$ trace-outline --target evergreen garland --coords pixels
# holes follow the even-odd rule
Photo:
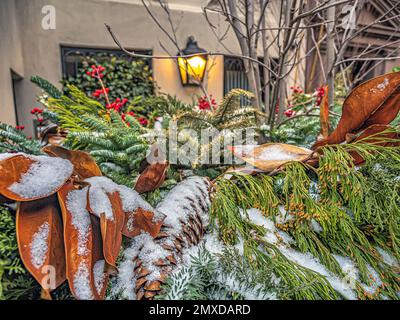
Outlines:
[[[233,89],[226,95],[221,103],[217,108],[209,110],[199,110],[193,109],[177,113],[174,118],[176,119],[181,126],[193,128],[197,129],[213,127],[219,130],[254,127],[256,122],[256,115],[265,116],[256,109],[251,107],[243,107],[241,104],[242,98],[252,99],[252,95],[250,92],[240,89]]]
[[[398,262],[399,226],[400,213],[398,208],[400,203],[399,182],[396,174],[400,161],[398,148],[382,147],[377,144],[366,144],[361,142],[348,145],[328,146],[323,149],[319,168],[315,169],[301,163],[289,163],[280,175],[273,177],[262,175],[254,177],[236,174],[228,180],[222,176],[216,180],[212,214],[212,218],[222,240],[228,245],[243,242],[244,256],[258,265],[267,262],[285,283],[296,286],[296,279],[300,279],[311,290],[303,289],[297,291],[292,298],[308,299],[321,298],[335,298],[339,292],[332,292],[332,288],[322,277],[308,276],[311,270],[304,270],[296,263],[287,259],[275,245],[262,240],[266,230],[247,219],[242,210],[257,208],[275,222],[275,226],[293,238],[292,248],[316,258],[331,272],[341,278],[345,276],[337,256],[349,257],[359,271],[359,278],[356,279],[355,288],[359,298],[383,298],[398,299],[397,295],[400,289],[398,278],[399,266]],[[349,151],[356,151],[367,160],[367,166],[359,171],[354,166]],[[374,292],[366,287],[378,286]],[[382,164],[392,169],[383,169]],[[381,178],[385,183],[379,183]]]
[[[200,246],[196,254],[191,255],[190,265],[182,268],[169,277],[163,288],[164,294],[158,298],[164,300],[218,300],[271,299],[275,299],[288,289],[284,285],[276,282],[271,268],[259,269],[256,270],[247,260],[242,258],[236,249],[227,249],[220,254],[211,253],[205,246]]]
[[[44,79],[39,76],[32,76],[30,80],[31,80],[31,82],[35,84],[45,92],[51,97],[57,99],[61,98],[62,94],[63,93],[59,90],[52,84],[48,81]]]
[[[36,140],[28,138],[22,131],[15,128],[9,125],[0,122],[0,153],[19,152],[23,152],[29,154],[37,155],[41,154],[41,143]]]

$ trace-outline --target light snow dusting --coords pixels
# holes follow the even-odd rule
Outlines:
[[[377,85],[377,89],[381,91],[382,91],[389,85],[389,81],[388,78],[385,78],[383,82]]]
[[[13,184],[8,189],[24,199],[39,198],[51,195],[59,189],[72,174],[73,170],[73,166],[71,162],[65,159],[45,156],[26,156],[34,161],[27,172],[22,177],[20,181]]]
[[[270,145],[272,146],[267,146],[262,149],[261,153],[255,155],[255,158],[257,158],[257,160],[266,161],[289,161],[297,159],[299,155],[295,153],[285,150],[282,146],[278,145]],[[310,153],[310,151],[304,148],[300,148],[304,150],[304,153]]]
[[[44,262],[45,262],[48,250],[48,241],[50,230],[49,222],[45,222],[39,227],[37,232],[33,235],[31,244],[30,245],[30,250],[31,262],[36,269],[38,269],[43,266]]]
[[[90,274],[87,266],[85,262],[86,261],[81,261],[75,274],[73,280],[73,284],[76,295],[78,299],[83,300],[90,300],[94,299],[93,292],[92,294],[90,283]]]
[[[95,286],[98,294],[101,294],[101,292],[104,286],[104,282],[106,278],[106,274],[104,270],[105,266],[105,260],[99,260],[94,264],[93,269],[93,273]]]
[[[190,217],[194,212],[192,205],[196,207],[196,210],[202,221],[203,225],[207,225],[209,220],[208,211],[210,206],[209,191],[208,192],[209,183],[206,179],[196,176],[188,178],[173,188],[165,199],[157,206],[156,211],[166,216],[164,224],[170,228],[171,234],[178,235],[181,231],[181,224],[187,223]]]
[[[147,233],[143,233],[133,239],[131,248],[133,248],[138,252],[137,256],[140,261],[142,261],[143,266],[151,272],[147,278],[150,280],[155,280],[159,279],[161,275],[161,271],[160,267],[156,266],[154,262],[160,259],[165,259],[171,253],[164,249],[160,244],[155,242],[153,238]]]
[[[124,299],[132,300],[136,300],[135,288],[136,278],[134,270],[136,262],[134,261],[137,256],[138,251],[136,246],[131,246],[124,250],[123,254],[123,258],[121,262],[118,267],[118,273],[115,285],[111,289],[111,295],[117,296],[120,295]]]
[[[90,218],[90,213],[86,209],[87,201],[87,197],[88,187],[86,187],[81,190],[74,190],[69,192],[67,198],[66,204],[67,208],[71,215],[71,222],[78,234],[78,249],[77,253],[81,256],[88,254],[88,240],[91,223]]]

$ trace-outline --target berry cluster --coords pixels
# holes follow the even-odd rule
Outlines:
[[[206,99],[208,98],[206,96],[198,98],[198,108],[201,110],[214,110],[217,108],[217,104],[215,99],[210,95],[210,99]]]
[[[37,107],[34,108],[29,112],[33,115],[38,115],[43,113],[43,110]]]
[[[103,66],[99,65],[100,66],[92,65],[86,73],[88,75],[94,78],[96,78],[100,79],[104,77],[103,71],[105,71],[105,68]]]
[[[321,105],[323,97],[324,97],[325,93],[325,88],[323,87],[319,87],[321,88],[317,88],[315,92],[316,98],[316,105],[319,106]]]
[[[293,92],[293,94],[301,94],[305,92],[298,86],[291,86],[290,88]]]
[[[125,98],[121,100],[120,98],[117,98],[115,101],[107,105],[106,108],[110,110],[110,109],[114,109],[115,111],[120,112],[122,108],[128,101],[129,100]]]
[[[285,111],[284,114],[285,116],[289,118],[295,115],[296,113],[293,109],[289,109]]]
[[[43,112],[43,110],[37,107],[33,108],[30,112],[33,116],[34,114],[36,118],[38,122],[38,123],[42,123],[44,120],[41,115]]]
[[[21,131],[25,129],[25,126],[23,125],[19,125],[21,126],[16,126],[15,129],[20,130],[21,130]]]
[[[102,89],[96,89],[94,93],[91,95],[94,97],[99,98],[102,96],[100,95],[105,95],[109,93],[110,89],[109,88],[106,88]]]

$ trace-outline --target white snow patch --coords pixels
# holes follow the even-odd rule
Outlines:
[[[380,247],[376,247],[376,248],[378,252],[381,256],[384,262],[389,265],[395,267],[399,267],[399,261],[389,253]]]
[[[26,155],[22,153],[0,153],[0,161],[8,160],[9,159],[19,155]]]
[[[190,217],[194,213],[193,204],[196,208],[202,221],[203,225],[207,225],[209,221],[209,217],[208,213],[210,205],[210,202],[208,188],[209,184],[207,180],[201,177],[194,176],[188,178],[174,187],[163,201],[157,206],[156,211],[166,216],[164,222],[164,224],[170,228],[169,232],[174,235],[178,235],[181,231],[181,224],[187,223]],[[193,199],[192,203],[189,199]]]
[[[106,274],[104,270],[105,264],[105,260],[99,260],[94,264],[93,269],[94,283],[98,294],[100,294],[103,288],[105,279],[106,279]]]
[[[31,262],[36,269],[38,269],[43,266],[44,262],[45,262],[47,253],[49,248],[48,247],[48,239],[50,230],[50,226],[48,222],[44,222],[38,229],[38,231],[33,235],[31,244],[30,245],[30,250]]]
[[[126,212],[134,212],[137,208],[142,208],[149,211],[153,211],[153,208],[135,191],[125,186],[119,185],[108,178],[104,177],[92,177],[84,180],[90,184],[89,195],[90,206],[94,213],[99,217],[103,214],[105,214],[106,218],[110,220],[114,219],[111,201],[109,199],[107,195],[115,192],[119,193],[122,202],[123,210]],[[154,219],[157,221],[161,220],[163,216],[155,214]]]
[[[281,146],[277,145],[271,145],[273,146],[269,146],[265,147],[259,155],[257,155],[257,159],[259,160],[266,161],[288,161],[296,159],[298,156],[297,154],[290,152],[286,150]],[[304,149],[305,152],[308,149]]]
[[[94,298],[93,294],[91,290],[90,281],[90,274],[87,266],[85,263],[85,261],[81,261],[75,274],[73,279],[73,283],[76,295],[77,295],[78,299],[83,300],[93,300]]]
[[[69,192],[67,198],[66,204],[67,208],[71,215],[71,222],[75,229],[78,233],[78,255],[82,256],[88,254],[88,238],[91,224],[90,217],[90,213],[86,209],[87,201],[87,197],[88,187],[86,187],[81,190],[74,190]]]
[[[222,275],[220,274],[217,279],[233,291],[238,293],[242,296],[243,296],[245,300],[277,300],[277,298],[276,293],[260,293],[256,290],[260,288],[262,287],[257,285],[255,289],[250,288],[243,288],[239,285],[237,280],[233,277],[229,275]]]
[[[321,233],[323,230],[322,226],[314,219],[311,219],[311,226],[314,232],[319,233]]]
[[[26,173],[22,176],[20,181],[13,184],[8,189],[24,199],[35,198],[39,198],[47,196],[53,193],[62,186],[67,179],[73,174],[73,166],[70,161],[60,158],[44,156],[26,156],[34,161],[34,162]]]
[[[302,266],[318,273],[325,277],[332,287],[348,299],[357,299],[357,296],[352,286],[345,281],[334,275],[313,256],[309,253],[302,253],[291,248],[289,245],[291,237],[284,232],[280,231],[279,234],[283,241],[278,241],[278,237],[276,235],[277,229],[273,223],[271,225],[272,220],[263,216],[261,212],[257,209],[248,209],[250,220],[254,223],[264,227],[267,232],[264,238],[264,240],[276,246],[284,256],[290,260]],[[288,237],[281,237],[286,234]]]
[[[170,252],[164,249],[160,244],[155,242],[153,238],[147,233],[143,233],[133,239],[131,247],[134,250],[136,250],[138,259],[142,261],[143,266],[150,271],[148,278],[149,281],[158,279],[161,275],[161,268],[155,265],[154,266],[154,262],[160,259],[166,259],[167,256],[170,255]]]
[[[381,91],[382,91],[389,85],[389,81],[388,78],[385,78],[383,82],[377,85],[377,89]]]
[[[134,260],[138,253],[136,247],[129,247],[123,251],[123,258],[121,262],[118,267],[118,273],[115,285],[111,288],[111,295],[116,296],[120,295],[124,299],[132,300],[136,300],[135,287],[136,282],[136,278],[134,270],[135,268],[135,264]]]

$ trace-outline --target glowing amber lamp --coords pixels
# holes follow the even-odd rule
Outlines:
[[[185,86],[191,85],[192,86],[198,86],[203,80],[207,63],[207,58],[206,51],[198,47],[197,43],[191,35],[188,40],[185,48],[177,55],[191,56],[187,58],[181,57],[178,58],[178,65],[182,83]]]

